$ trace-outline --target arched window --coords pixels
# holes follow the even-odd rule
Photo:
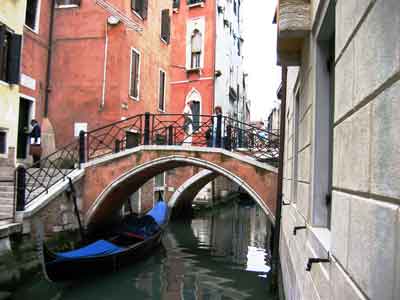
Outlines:
[[[192,34],[191,39],[191,67],[192,69],[196,69],[200,68],[201,55],[202,47],[202,35],[199,30],[195,29]]]
[[[193,88],[189,93],[186,98],[186,103],[192,101],[192,106],[191,108],[193,116],[193,131],[197,131],[200,126],[201,103],[201,96],[199,92],[195,89]]]

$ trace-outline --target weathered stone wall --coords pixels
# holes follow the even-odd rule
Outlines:
[[[400,2],[396,0],[376,1],[372,0],[356,1],[337,0],[336,4],[335,65],[335,99],[334,116],[332,213],[330,227],[316,226],[315,213],[316,199],[313,174],[315,142],[317,104],[316,87],[319,83],[316,68],[317,39],[312,32],[303,47],[301,68],[289,68],[288,74],[286,140],[284,163],[284,201],[292,204],[283,206],[280,251],[286,299],[399,299],[400,291],[400,158],[398,133],[400,126],[400,41],[397,36],[400,29]],[[313,23],[321,22],[326,1],[312,1]],[[331,263],[313,264],[310,272],[304,271],[309,257],[326,258],[330,252]],[[298,146],[295,148],[295,96],[299,92]],[[304,225],[308,228],[293,235],[293,227]],[[297,149],[297,164],[295,158],[294,148]]]
[[[34,219],[40,219],[44,227],[44,234],[50,236],[55,233],[68,230],[74,230],[78,229],[78,220],[75,213],[73,201],[68,197],[66,192],[62,192],[48,203],[45,207],[41,208],[39,211],[28,218],[24,218],[24,233],[35,233]],[[81,220],[83,220],[83,216],[81,212],[82,202],[82,187],[83,181],[81,180],[74,183],[77,195],[77,202]]]

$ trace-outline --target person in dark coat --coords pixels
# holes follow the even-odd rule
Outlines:
[[[28,132],[29,136],[30,152],[33,158],[33,163],[39,167],[40,167],[39,162],[41,158],[41,129],[39,124],[37,120],[33,119],[32,119],[30,125],[31,123],[32,128],[30,132]]]

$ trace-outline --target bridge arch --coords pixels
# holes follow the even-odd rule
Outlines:
[[[213,153],[209,151],[202,151],[203,153],[180,155],[175,154],[169,155],[162,151],[165,156],[160,157],[161,152],[153,151],[148,151],[136,149],[136,154],[125,155],[119,160],[130,159],[136,162],[133,166],[127,161],[121,162],[124,167],[122,172],[116,171],[115,158],[108,163],[106,162],[93,163],[89,166],[85,167],[85,184],[89,184],[98,183],[97,189],[94,193],[85,195],[86,189],[83,196],[83,200],[85,215],[85,225],[95,224],[106,218],[110,211],[113,211],[122,205],[127,194],[134,192],[148,180],[156,175],[174,168],[186,166],[197,166],[223,176],[234,182],[243,188],[261,207],[273,223],[274,221],[275,199],[276,171],[266,168],[262,171],[257,169],[252,166],[247,166],[247,170],[252,170],[253,174],[244,177],[239,171],[241,168],[232,163],[229,156],[233,156],[230,151],[219,149]],[[117,176],[107,182],[101,178],[105,176],[108,172],[114,172]],[[217,155],[221,161],[221,164],[212,160],[209,155]],[[180,150],[181,152],[188,151],[193,151],[193,149]],[[155,150],[153,145],[149,150]]]
[[[172,208],[178,203],[181,198],[187,195],[195,197],[202,188],[208,183],[215,179],[219,175],[211,170],[206,169],[199,172],[191,177],[180,186],[172,195],[168,202],[168,206]]]

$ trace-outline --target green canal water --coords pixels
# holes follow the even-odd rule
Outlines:
[[[137,299],[172,300],[176,299],[195,300],[216,299],[220,300],[235,299],[278,299],[276,288],[272,286],[269,266],[271,257],[270,252],[271,226],[261,209],[257,206],[246,207],[235,204],[202,214],[187,222],[171,222],[163,239],[163,245],[151,256],[139,263],[124,268],[118,272],[67,284],[55,284],[46,282],[40,274],[35,275],[24,285],[15,292],[12,299],[55,300],[86,300]]]

